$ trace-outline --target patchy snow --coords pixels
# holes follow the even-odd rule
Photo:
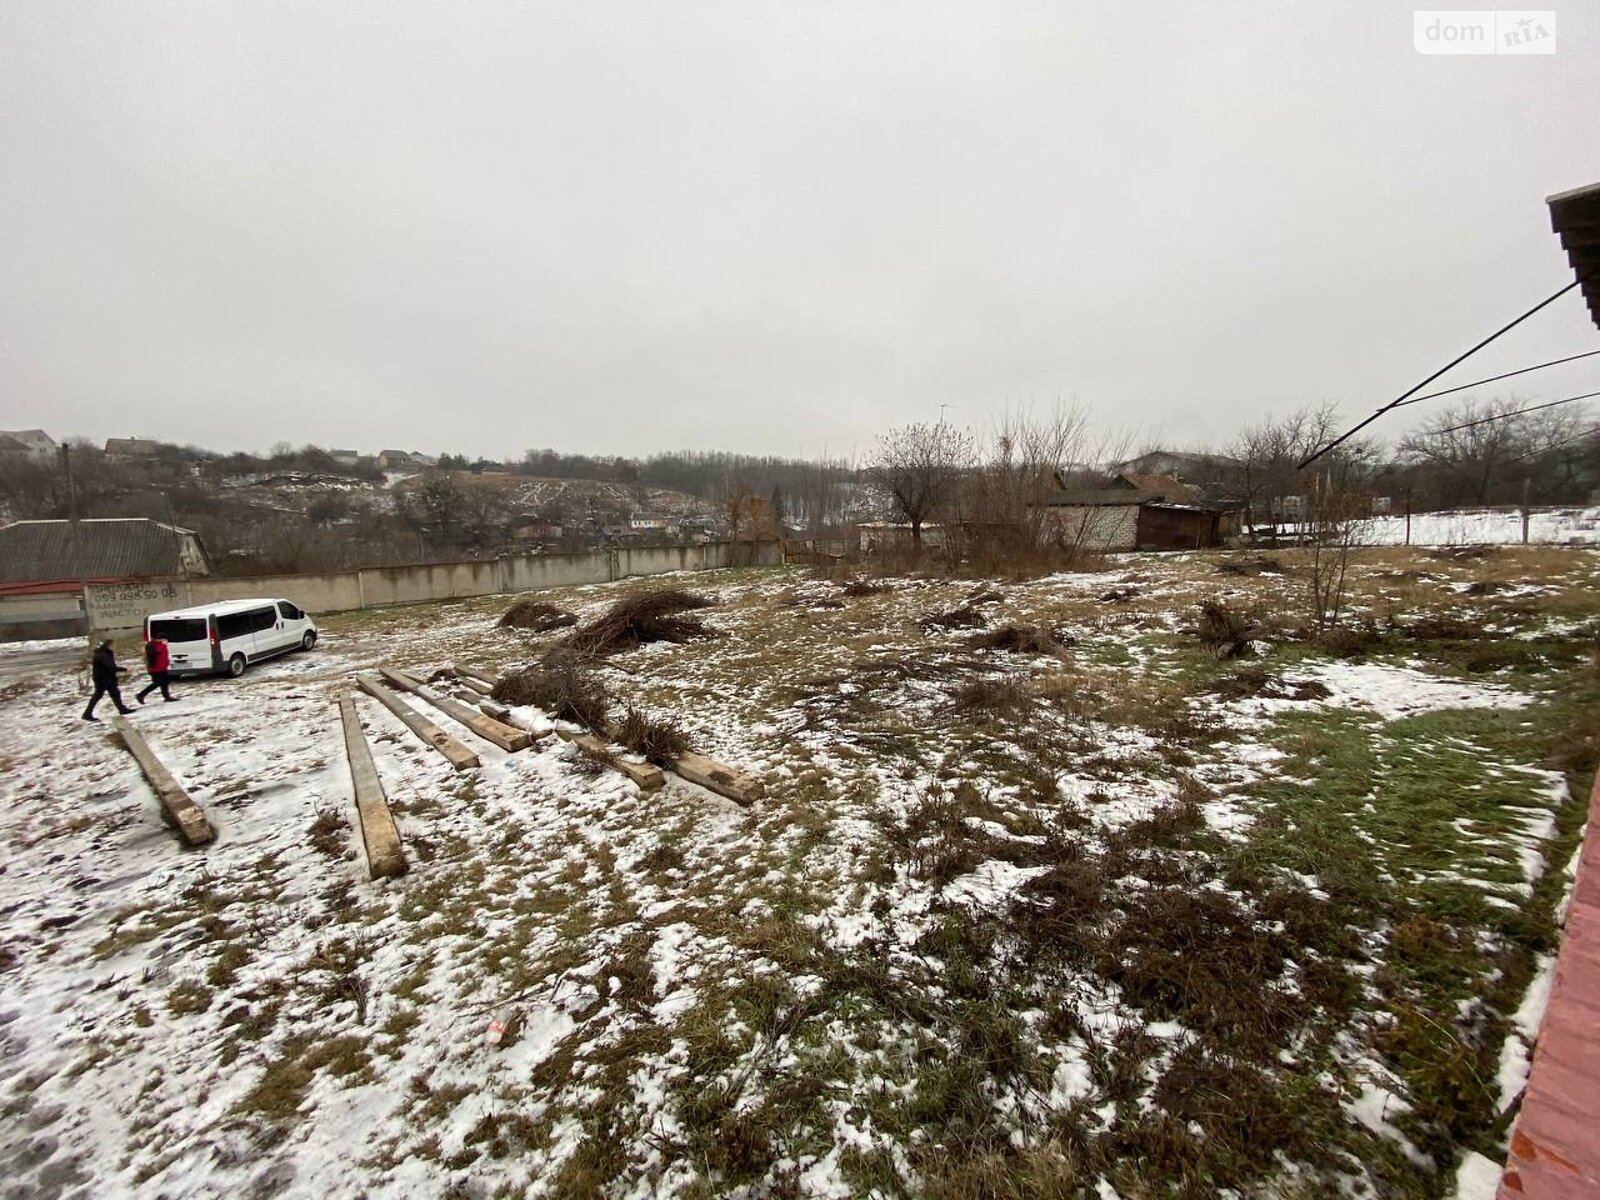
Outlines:
[[[420,672],[453,660],[490,669],[535,658],[546,641],[495,629],[489,602],[463,602],[331,620],[322,648],[232,679],[180,684],[181,701],[133,718],[221,830],[213,847],[185,853],[162,827],[132,760],[99,729],[76,722],[81,675],[57,667],[0,708],[0,753],[51,768],[0,775],[0,934],[0,1098],[18,1117],[0,1136],[0,1159],[24,1153],[17,1189],[62,1177],[88,1194],[547,1195],[607,1104],[620,1103],[626,1166],[611,1195],[672,1197],[708,1181],[683,1155],[685,1089],[740,1085],[733,1113],[754,1114],[777,1072],[817,1069],[773,1016],[838,1002],[819,962],[883,972],[914,1001],[946,996],[938,935],[1026,911],[1065,836],[1092,850],[1179,800],[1198,803],[1209,829],[1246,843],[1263,813],[1255,790],[1286,775],[1270,713],[1336,705],[1388,719],[1446,707],[1521,707],[1530,698],[1501,687],[1380,664],[1299,663],[1290,675],[1329,686],[1330,698],[1255,709],[1260,721],[1197,720],[1172,731],[1141,703],[1177,694],[1188,636],[1179,615],[1210,589],[1204,556],[1128,560],[1135,599],[1099,605],[1112,577],[1083,572],[1005,588],[988,619],[1070,626],[1079,643],[1061,660],[973,652],[966,632],[927,637],[917,617],[958,603],[971,581],[909,580],[840,608],[803,606],[837,595],[837,585],[782,571],[688,584],[715,596],[715,642],[644,647],[601,668],[617,696],[678,718],[695,748],[762,777],[768,796],[746,810],[678,779],[651,796],[552,738],[513,756],[478,741],[423,701],[414,705],[481,754],[482,769],[459,773],[368,699],[357,703],[412,863],[410,875],[382,883],[366,879],[334,701],[351,667],[383,661]],[[1050,1073],[1041,1093],[996,1096],[994,1114],[1020,1146],[1040,1115],[1118,1111],[1095,1078],[1119,1038],[1138,1031],[1156,1045],[1133,1108],[1150,1113],[1171,1056],[1204,1036],[1176,1021],[1148,1020],[1100,976],[1068,973],[1064,994],[1030,1000],[1017,1021]],[[844,1095],[914,1096],[905,1052],[927,1034],[855,997],[844,1018],[826,1011],[809,1032],[859,1079],[827,1079],[823,1124],[778,1159],[809,1195],[859,1195],[850,1152],[877,1153],[912,1181],[905,1147]],[[1457,828],[1463,850],[1519,862],[1529,884],[1543,868],[1555,782],[1535,771],[1513,829]],[[967,717],[951,706],[958,687],[977,678],[1028,689],[1020,718]],[[1380,1136],[1393,1137],[1394,1096],[1368,1084],[1351,1111]],[[562,605],[590,618],[626,584],[562,589]],[[1281,863],[1280,885],[1322,899],[1322,879]],[[542,733],[553,724],[538,709],[516,709],[512,720]],[[1502,882],[1492,903],[1520,911],[1527,899]],[[1135,873],[1118,902],[1160,886]],[[1065,995],[1078,1025],[1051,1026]],[[779,999],[766,1014],[750,1006],[768,986]],[[1251,710],[1206,702],[1200,718]],[[1140,850],[1151,864],[1189,848]],[[1346,964],[1369,980],[1378,960]],[[282,1070],[310,1060],[303,1081]]]
[[[51,651],[69,651],[82,648],[87,654],[87,644],[84,636],[75,636],[66,638],[0,642],[0,655],[24,654]]]
[[[965,900],[981,908],[994,908],[1008,902],[1029,880],[1050,871],[1048,866],[1022,867],[1000,860],[990,860],[982,863],[971,873],[952,880],[944,889],[944,897],[948,900]]]
[[[1353,662],[1337,660],[1305,666],[1285,675],[1285,683],[1316,682],[1330,689],[1329,697],[1310,702],[1317,707],[1338,708],[1353,706],[1370,709],[1388,721],[1443,709],[1474,708],[1520,709],[1533,702],[1533,697],[1496,684],[1438,677],[1414,668],[1374,662]],[[1285,706],[1295,702],[1277,701],[1255,701],[1263,706]]]
[[[1495,1200],[1503,1170],[1501,1165],[1474,1151],[1468,1151],[1457,1168],[1455,1200]]]

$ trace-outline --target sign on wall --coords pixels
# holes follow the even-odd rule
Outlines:
[[[151,580],[105,585],[90,585],[87,590],[91,630],[107,632],[140,629],[147,614],[186,606],[189,602],[188,583],[183,580]]]

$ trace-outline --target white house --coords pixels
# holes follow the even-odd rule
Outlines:
[[[57,443],[41,429],[13,431],[0,431],[0,454],[7,452],[24,454],[30,461],[43,465],[49,464],[57,458],[59,451]]]

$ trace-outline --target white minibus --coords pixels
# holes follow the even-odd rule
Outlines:
[[[242,676],[248,665],[297,649],[311,650],[319,632],[311,616],[285,599],[245,599],[197,606],[147,616],[144,625],[144,640],[161,639],[168,643],[171,675],[224,674]]]

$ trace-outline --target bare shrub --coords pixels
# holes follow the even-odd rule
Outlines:
[[[576,615],[544,602],[521,600],[515,603],[507,610],[498,623],[502,627],[531,630],[537,632],[545,632],[576,624]]]
[[[492,698],[506,705],[535,705],[544,709],[558,719],[570,721],[596,732],[604,731],[607,722],[610,703],[605,687],[590,669],[590,660],[569,650],[556,649],[545,655],[541,662],[500,678],[491,691]]]
[[[644,756],[648,761],[668,768],[688,750],[687,738],[675,721],[669,718],[652,717],[629,704],[623,719],[615,733],[616,740],[626,747]]]
[[[699,619],[678,615],[687,611],[709,607],[714,603],[710,599],[678,589],[658,589],[640,592],[617,601],[607,612],[574,632],[564,643],[570,648],[594,655],[604,655],[635,648],[642,644],[656,642],[682,643],[711,634]]]

